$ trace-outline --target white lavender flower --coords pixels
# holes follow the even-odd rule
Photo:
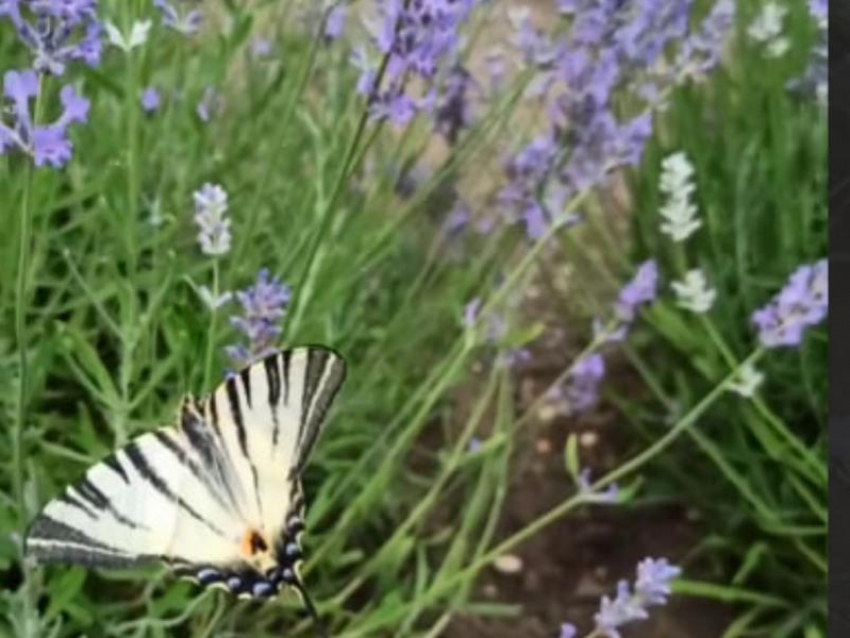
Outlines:
[[[122,33],[113,23],[109,22],[104,23],[104,27],[106,31],[109,42],[126,53],[133,49],[143,45],[147,42],[152,23],[150,20],[134,22],[129,33],[127,34]]]
[[[739,370],[737,375],[728,383],[727,388],[731,391],[747,399],[752,398],[764,379],[764,374],[753,366],[751,363],[748,363]]]
[[[703,271],[699,269],[693,269],[686,273],[683,282],[673,282],[671,285],[677,298],[677,305],[694,313],[701,314],[710,310],[714,303],[716,296],[716,290],[709,287],[706,277]]]
[[[200,286],[197,290],[197,294],[207,308],[212,312],[214,312],[229,302],[233,299],[233,292],[225,292],[221,293],[217,296],[206,286]]]
[[[766,3],[761,11],[755,18],[748,28],[747,33],[752,40],[765,46],[765,50],[768,57],[777,58],[782,56],[790,46],[789,39],[783,35],[783,22],[788,10],[783,6],[773,2]]]
[[[662,193],[666,196],[666,200],[659,212],[664,220],[660,227],[661,232],[669,236],[676,242],[682,242],[693,234],[702,224],[701,220],[697,219],[697,209],[691,200],[691,196],[696,187],[693,181],[694,169],[684,153],[679,152],[668,156],[662,162],[662,168],[659,187]]]
[[[221,186],[207,183],[193,194],[195,209],[194,221],[199,228],[198,239],[202,252],[207,255],[218,256],[225,254],[230,250],[232,237],[230,221],[226,216],[228,205],[228,197],[226,192]]]

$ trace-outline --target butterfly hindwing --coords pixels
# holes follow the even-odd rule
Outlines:
[[[26,552],[41,562],[65,562],[97,567],[128,567],[162,559],[182,575],[191,575],[204,585],[220,585],[239,595],[266,597],[288,584],[304,593],[296,572],[301,556],[298,538],[303,527],[300,475],[321,429],[323,419],[346,374],[343,360],[332,351],[315,346],[278,352],[228,378],[204,401],[185,401],[178,428],[165,427],[139,437],[87,471],[84,477],[48,504],[32,524],[26,540]],[[272,569],[261,570],[246,557],[244,543],[251,529],[267,540]]]

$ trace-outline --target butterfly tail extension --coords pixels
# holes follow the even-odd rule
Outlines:
[[[315,605],[302,582],[299,578],[292,586],[298,593],[302,601],[306,615],[310,617],[313,623],[317,637],[322,638],[331,638],[326,627],[321,620]]]

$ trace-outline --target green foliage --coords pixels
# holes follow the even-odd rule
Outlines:
[[[788,90],[788,84],[803,72],[813,33],[802,19],[788,18],[795,31],[792,50],[778,61],[766,61],[763,48],[753,44],[741,28],[733,55],[736,63],[717,76],[708,90],[685,90],[675,95],[655,141],[649,146],[643,167],[630,178],[635,208],[633,223],[636,252],[658,258],[664,280],[680,279],[686,269],[701,267],[718,296],[713,308],[704,316],[682,312],[669,294],[647,314],[649,333],[626,350],[638,373],[646,382],[647,398],[617,397],[624,411],[649,441],[664,431],[660,425],[691,404],[751,351],[757,339],[749,315],[769,300],[798,266],[826,256],[826,115],[824,107]],[[671,499],[682,500],[697,512],[711,534],[691,557],[716,575],[734,573],[733,585],[783,598],[785,606],[756,601],[746,608],[746,628],[761,635],[797,635],[825,628],[826,601],[826,332],[824,327],[809,333],[801,349],[769,350],[758,364],[766,379],[752,401],[729,393],[674,452],[659,459],[654,488]],[[704,225],[682,245],[659,233],[659,168],[662,157],[682,150],[695,167],[695,202]],[[793,3],[791,16],[803,9]]]

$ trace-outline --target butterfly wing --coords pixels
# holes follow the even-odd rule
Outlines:
[[[26,542],[26,552],[41,562],[77,563],[95,567],[128,567],[160,559],[170,563],[183,573],[193,573],[203,584],[222,583],[238,594],[269,595],[281,582],[298,585],[294,555],[282,555],[296,543],[301,526],[299,516],[302,505],[299,477],[320,432],[324,417],[345,376],[344,360],[329,350],[313,346],[278,352],[226,379],[206,401],[184,403],[180,428],[163,428],[138,438],[86,472],[85,477],[47,505],[31,526]],[[278,547],[278,568],[271,583],[246,564],[240,545],[247,531],[256,529]]]
[[[345,366],[342,358],[328,349],[312,346],[276,353],[230,377],[209,397],[204,407],[204,420],[211,425],[217,449],[230,462],[231,480],[240,498],[239,507],[249,522],[273,539],[279,535],[297,500],[298,490],[297,480],[305,466],[320,431],[327,411],[345,377]]]
[[[204,470],[196,461],[184,435],[174,428],[163,428],[137,438],[108,458],[90,468],[79,482],[65,489],[62,495],[49,502],[33,523],[27,536],[26,552],[41,562],[77,563],[95,567],[129,567],[157,560],[208,561],[227,563],[238,560],[238,538],[244,527],[228,504],[204,479]]]

